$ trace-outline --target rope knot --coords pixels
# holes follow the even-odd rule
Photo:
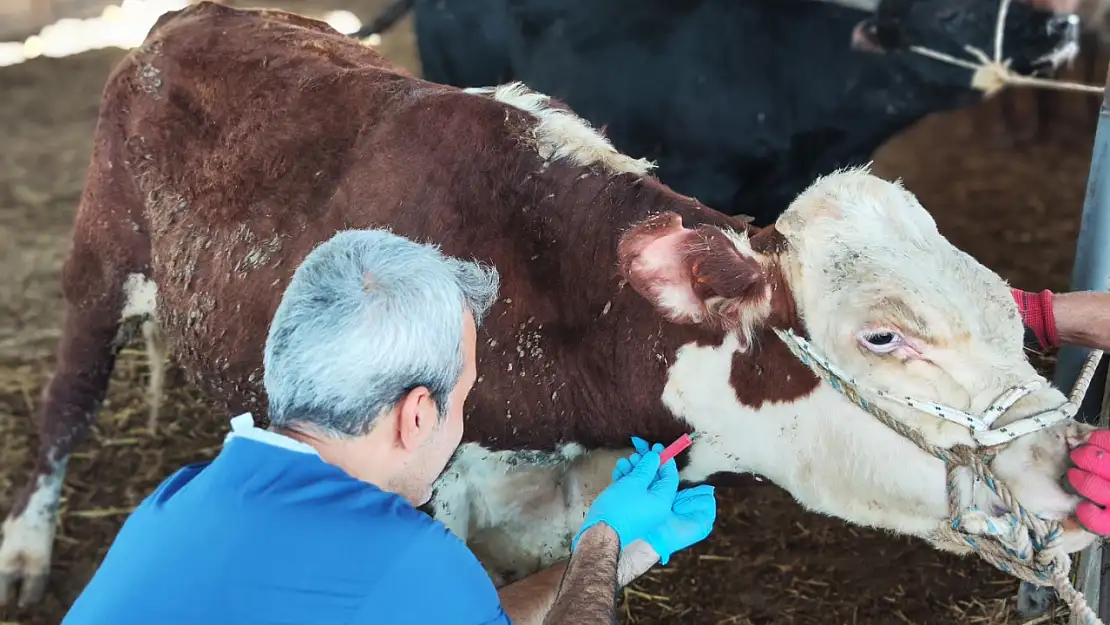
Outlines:
[[[983,92],[985,97],[990,97],[1008,85],[1025,86],[1084,92],[1103,95],[1106,87],[1021,75],[1016,73],[1010,69],[1011,59],[1003,60],[1002,55],[1005,20],[1011,0],[1001,0],[999,11],[995,26],[994,51],[993,59],[982,50],[970,45],[964,45],[965,51],[977,60],[976,62],[960,59],[924,46],[911,46],[910,51],[952,65],[969,69],[974,71],[970,87]]]
[[[984,92],[985,97],[991,97],[1008,85],[1015,82],[1015,75],[1010,69],[1010,58],[1003,62],[981,59],[983,64],[976,69],[972,78],[972,88],[979,90]],[[976,50],[969,50],[969,52],[979,52]]]
[[[951,523],[941,528],[938,539],[957,545],[965,545],[999,570],[1039,586],[1052,586],[1082,625],[1102,625],[1101,621],[1070,581],[1071,558],[1062,549],[1063,530],[1060,523],[1041,519],[1028,513],[1016,500],[1004,485],[994,480],[981,455],[968,446],[957,445],[948,451],[945,461],[948,469],[948,486]],[[961,469],[969,469],[974,477],[972,484],[983,483],[1000,499],[1005,510],[1002,514],[992,516],[970,505],[963,505]]]

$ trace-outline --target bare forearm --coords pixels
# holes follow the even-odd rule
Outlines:
[[[554,603],[544,620],[542,625],[567,625],[612,623],[615,617],[616,596],[618,588],[617,572],[620,549],[619,539],[615,531],[605,524],[599,524],[590,528],[581,536],[577,550],[570,560]]]
[[[545,616],[554,602],[562,580],[567,568],[568,560],[563,560],[539,572],[504,587],[498,591],[503,609],[514,625],[541,625]]]
[[[544,618],[554,603],[562,581],[567,570],[568,560],[563,560],[531,576],[508,585],[499,590],[502,607],[515,625],[542,625]],[[646,572],[660,560],[659,556],[649,544],[641,539],[633,542],[620,552],[617,567],[617,580],[618,588],[623,588],[634,581]]]
[[[1083,291],[1078,292],[1055,294],[1053,300],[1053,308],[1057,330],[1061,343],[1100,349],[1110,349],[1110,293],[1104,292]]]

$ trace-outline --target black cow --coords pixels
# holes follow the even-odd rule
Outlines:
[[[418,44],[425,79],[460,86],[482,86],[517,80],[559,99],[604,131],[625,153],[658,161],[660,178],[674,188],[727,213],[753,215],[758,226],[772,223],[791,199],[817,177],[841,167],[866,163],[885,141],[930,113],[966,106],[979,101],[981,93],[970,88],[971,71],[916,54],[908,47],[921,45],[964,59],[966,43],[991,53],[999,0],[883,0],[873,12],[815,0],[404,0],[412,3]],[[1029,74],[1078,37],[1066,18],[1019,1],[1009,8],[1004,51],[1015,71]]]

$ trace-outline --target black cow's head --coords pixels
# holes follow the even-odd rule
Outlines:
[[[965,86],[970,84],[971,70],[944,63],[913,52],[914,47],[923,47],[957,58],[975,62],[964,47],[971,45],[993,59],[996,27],[1002,0],[880,0],[872,15],[858,24],[852,33],[851,47],[865,52],[897,54],[927,81],[940,85]],[[1052,10],[1062,8],[1051,3],[1067,0],[1013,0],[1008,7],[1003,37],[1002,60],[1011,59],[1010,69],[1021,74],[1052,72],[1078,52],[1079,25],[1077,17]]]

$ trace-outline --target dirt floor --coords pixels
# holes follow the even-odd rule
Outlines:
[[[1017,623],[1011,605],[1017,582],[978,561],[942,555],[919,541],[892,537],[804,512],[776,486],[754,482],[749,486],[720,492],[720,520],[713,537],[628,589],[624,608],[627,623],[729,623],[976,624]],[[42,59],[0,70],[0,287],[0,512],[4,512],[26,477],[37,442],[32,421],[42,387],[53,367],[53,349],[62,314],[59,275],[89,153],[100,91],[107,73],[123,52],[102,50],[64,59]],[[1058,121],[1049,142],[1020,149],[1001,148],[995,137],[999,109],[994,101],[969,111],[934,116],[891,142],[878,154],[876,168],[881,175],[902,178],[935,216],[943,233],[1020,288],[1067,288],[1088,170],[1095,118],[1082,96],[1068,95],[1069,117]],[[70,463],[48,597],[31,611],[0,610],[1,625],[56,625],[99,562],[127,513],[167,474],[186,463],[213,456],[219,448],[229,417],[210,409],[188,388],[173,380],[157,436],[145,433],[145,370],[141,350],[124,352],[96,428]],[[387,54],[416,69],[408,21],[382,44]],[[381,0],[329,4],[328,8],[348,8],[367,20]]]

